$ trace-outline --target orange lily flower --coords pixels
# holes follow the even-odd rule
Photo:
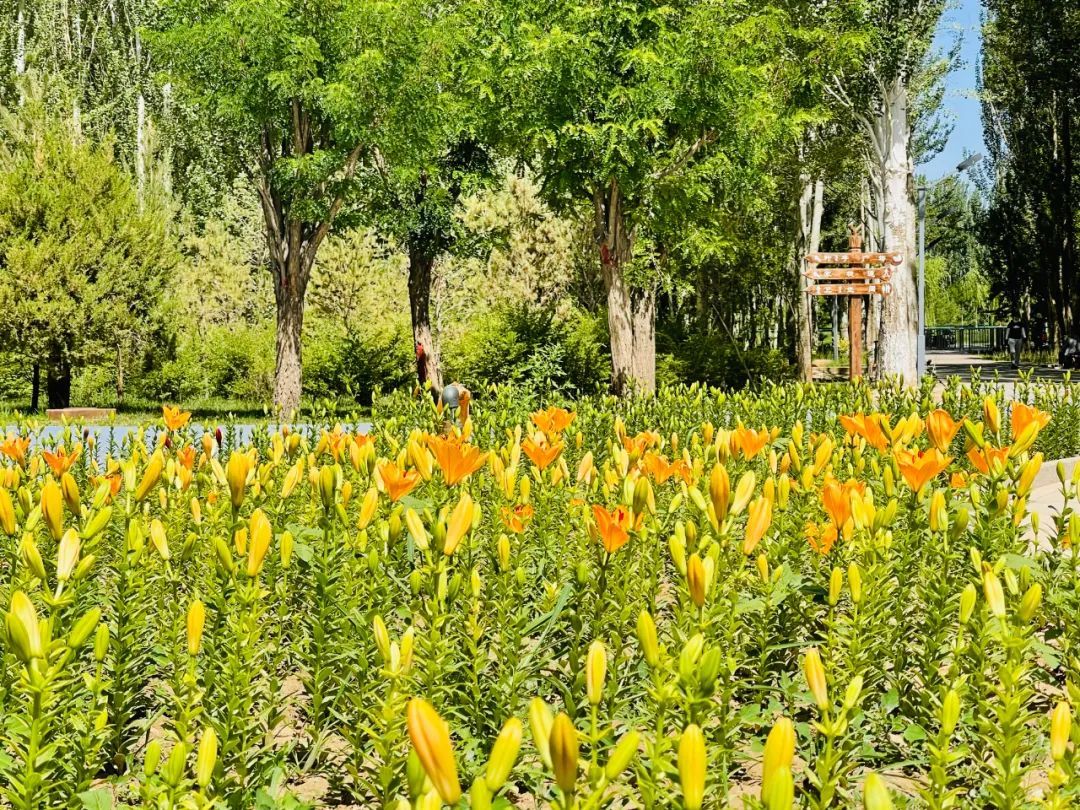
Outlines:
[[[503,507],[501,511],[501,517],[504,524],[508,530],[516,534],[523,533],[534,514],[534,508],[529,504],[521,504],[513,507]]]
[[[640,457],[648,448],[659,445],[661,438],[658,433],[650,431],[643,431],[633,437],[623,435],[621,440],[624,448],[631,457],[635,459]]]
[[[341,462],[342,455],[346,448],[346,442],[351,438],[339,424],[331,431],[324,431],[316,447],[315,451],[316,455],[324,451],[328,451],[335,461]]]
[[[613,512],[609,512],[600,505],[594,505],[592,507],[597,529],[602,545],[608,553],[614,553],[628,542],[631,519],[630,511],[624,506],[618,506]]]
[[[1039,431],[1050,421],[1050,415],[1036,408],[1020,402],[1012,402],[1011,407],[1011,424],[1014,437],[1019,437],[1032,422],[1037,423]]]
[[[805,535],[812,550],[821,555],[826,555],[830,553],[838,537],[838,531],[834,523],[829,523],[822,531],[817,524],[813,522],[807,522],[804,528]]]
[[[563,450],[563,442],[557,442],[550,445],[540,433],[535,437],[529,437],[522,441],[521,448],[536,467],[541,470],[545,469],[557,459]]]
[[[560,434],[568,428],[576,418],[576,414],[565,409],[553,406],[544,409],[531,414],[531,420],[536,427],[549,436]]]
[[[947,451],[961,424],[956,422],[947,411],[938,408],[926,417],[926,426],[933,446],[943,453]]]
[[[20,466],[25,468],[30,442],[28,437],[24,438],[9,434],[8,438],[0,444],[0,453],[10,458]]]
[[[767,429],[757,430],[747,428],[740,424],[732,433],[732,448],[739,451],[745,460],[752,459],[762,450],[771,438],[770,433]]]
[[[195,448],[191,445],[187,445],[179,450],[177,454],[177,459],[182,467],[183,467],[190,471],[193,467],[195,459]]]
[[[875,414],[869,416],[860,413],[851,415],[840,415],[838,418],[841,424],[849,435],[862,437],[874,448],[881,451],[887,447],[889,441],[882,429],[880,415]]]
[[[691,477],[691,471],[683,458],[670,462],[663,456],[655,452],[645,452],[641,462],[641,466],[647,474],[651,476],[658,485],[664,483],[673,476],[677,475],[688,483]]]
[[[920,491],[923,486],[946,469],[951,462],[953,458],[945,456],[935,448],[925,451],[912,451],[897,449],[895,455],[901,473],[910,488],[915,492]]]
[[[842,528],[847,521],[851,517],[852,509],[851,501],[853,493],[865,494],[865,484],[851,479],[842,484],[837,479],[830,477],[825,481],[822,491],[822,503],[831,520],[836,527]]]
[[[954,489],[962,489],[966,487],[968,482],[966,475],[962,472],[954,472],[950,478],[950,487]]]
[[[164,421],[168,430],[173,431],[183,428],[189,421],[191,417],[191,412],[181,411],[179,407],[172,407],[165,404],[162,408]]]
[[[395,502],[410,493],[420,482],[420,474],[414,470],[402,470],[396,463],[387,461],[379,466],[379,472],[390,499]]]
[[[69,455],[62,444],[55,452],[43,451],[43,456],[54,476],[58,478],[68,471],[81,454],[82,449],[82,445],[76,445],[73,451]]]
[[[974,448],[968,451],[967,458],[979,473],[989,476],[995,467],[1003,468],[1008,456],[1008,448],[994,448],[988,445],[981,450]]]
[[[448,486],[453,486],[468,477],[482,467],[487,460],[489,454],[458,438],[446,438],[439,436],[430,436],[426,441],[431,450]]]

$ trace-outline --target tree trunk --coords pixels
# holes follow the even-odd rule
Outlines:
[[[620,397],[636,393],[652,394],[655,390],[655,289],[631,288],[624,274],[633,254],[633,232],[628,226],[617,181],[612,178],[607,187],[594,189],[594,232],[600,251],[601,268],[607,294],[609,335],[612,361],[611,391]]]
[[[430,301],[432,285],[434,257],[427,255],[419,246],[409,246],[409,270],[408,287],[418,383],[422,387],[430,383],[432,396],[436,398],[441,395],[443,385],[439,350],[435,334],[432,328],[430,314]]]
[[[276,365],[274,403],[277,414],[284,419],[292,419],[299,410],[302,388],[302,333],[307,274],[301,271],[299,250],[289,252],[284,267],[275,268],[274,283],[276,310]]]
[[[808,175],[803,175],[799,206],[800,239],[795,251],[794,266],[796,277],[796,320],[797,324],[796,351],[796,361],[799,379],[805,382],[812,381],[812,333],[810,319],[810,297],[807,293],[808,281],[803,270],[808,269],[804,260],[804,254],[809,253],[810,221],[812,217],[813,186]]]
[[[36,413],[39,409],[40,403],[40,372],[41,368],[39,362],[34,362],[32,369],[32,376],[31,405],[30,409],[32,413]]]
[[[636,388],[641,392],[652,393],[656,388],[656,359],[655,340],[656,294],[654,289],[635,289],[631,294],[633,315],[633,377]]]
[[[71,370],[70,363],[59,350],[54,350],[51,354],[46,376],[46,395],[48,408],[66,408],[70,406],[71,396]]]
[[[880,229],[876,212],[883,208],[879,194],[874,198],[876,205],[871,200],[871,182],[874,177],[864,177],[861,184],[860,197],[860,219],[863,228],[865,249],[871,252],[879,252],[881,248]],[[878,377],[879,357],[879,335],[881,319],[881,296],[868,296],[866,308],[866,344],[867,376],[874,380]],[[880,190],[880,183],[874,183],[874,188]]]
[[[915,209],[913,197],[913,178],[909,145],[911,133],[908,112],[908,88],[900,77],[888,84],[881,114],[884,137],[884,163],[883,167],[885,240],[886,250],[901,252],[904,261],[892,271],[890,293],[883,302],[880,340],[880,369],[882,374],[899,376],[908,386],[917,384],[917,330],[918,326],[915,233]]]
[[[145,197],[148,159],[147,152],[146,123],[146,106],[145,97],[141,91],[137,95],[136,110],[136,158],[135,162],[137,198],[141,209],[145,202]]]
[[[124,371],[122,347],[119,341],[116,346],[116,371],[115,382],[116,402],[118,406],[122,405],[124,396]]]
[[[16,15],[16,38],[14,56],[14,72],[17,77],[21,77],[26,71],[26,31],[27,25],[24,0],[18,0]],[[23,100],[23,91],[21,85],[18,90],[20,105]]]
[[[804,175],[799,207],[800,219],[800,244],[795,259],[798,288],[796,313],[797,327],[796,353],[798,370],[800,379],[807,382],[812,381],[813,336],[811,296],[807,292],[808,280],[803,273],[804,268],[803,253],[816,253],[820,248],[820,239],[824,184],[822,179],[811,182],[809,175]]]

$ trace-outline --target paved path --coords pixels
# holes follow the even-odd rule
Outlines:
[[[970,382],[973,371],[977,371],[983,381],[997,379],[1006,384],[1019,382],[1021,373],[1031,372],[1032,379],[1058,381],[1063,381],[1066,372],[1059,368],[1022,363],[1020,369],[1016,369],[1009,363],[984,356],[953,352],[929,352],[927,355],[928,367],[942,382],[953,376],[958,376],[965,382]]]
[[[1045,461],[1034,481],[1028,500],[1029,512],[1039,514],[1040,527],[1039,532],[1040,544],[1047,548],[1049,539],[1054,533],[1054,520],[1063,508],[1063,497],[1060,482],[1057,475],[1057,461]],[[1070,481],[1075,469],[1080,462],[1080,456],[1062,460],[1065,468],[1066,481]],[[1078,507],[1075,500],[1070,504],[1074,510]]]

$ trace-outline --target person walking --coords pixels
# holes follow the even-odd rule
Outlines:
[[[1012,364],[1014,368],[1019,368],[1021,353],[1026,336],[1026,330],[1023,324],[1018,318],[1014,317],[1007,326],[1007,339],[1009,352]]]

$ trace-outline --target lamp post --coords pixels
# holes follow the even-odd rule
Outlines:
[[[925,228],[927,187],[922,183],[917,190],[918,244],[918,272],[917,295],[918,320],[917,325],[917,372],[920,379],[926,372],[925,307]],[[960,162],[953,171],[941,178],[943,180],[954,174],[959,174],[980,162],[983,158],[982,153],[975,153]]]

